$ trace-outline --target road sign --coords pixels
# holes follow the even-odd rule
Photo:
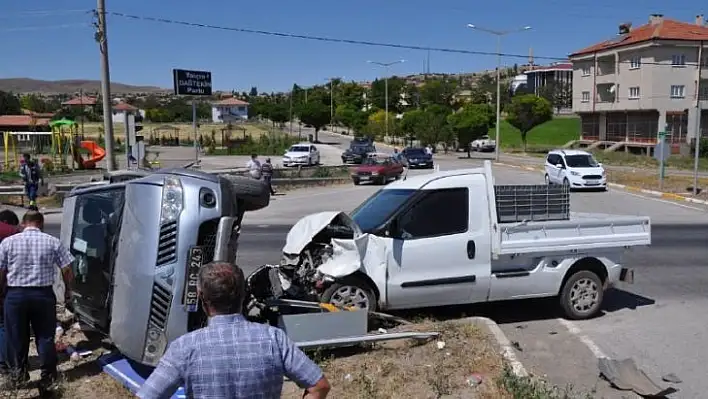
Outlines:
[[[203,71],[197,71],[174,69],[173,70],[174,93],[177,95],[185,95],[208,96],[212,96],[212,85],[211,72]]]
[[[671,153],[671,148],[670,144],[666,143],[660,135],[660,140],[654,148],[654,153],[653,157],[658,161],[666,161],[670,157]]]

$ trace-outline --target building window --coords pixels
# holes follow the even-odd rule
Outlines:
[[[670,97],[673,98],[684,98],[685,96],[685,86],[683,85],[672,85],[670,89]]]
[[[243,106],[239,106],[238,109],[239,112],[243,112],[245,111],[245,107]]]
[[[583,77],[584,76],[590,76],[591,72],[590,66],[586,65],[584,67],[583,65],[581,72]]]
[[[590,93],[589,91],[585,91],[583,92],[582,93],[581,102],[589,102],[590,100]]]
[[[641,66],[641,57],[639,56],[635,56],[631,58],[630,63],[630,69],[639,69]]]
[[[639,99],[640,95],[640,88],[638,87],[630,87],[629,90],[628,98],[631,99]]]
[[[686,64],[686,56],[683,54],[672,55],[672,66],[679,67],[684,67]]]

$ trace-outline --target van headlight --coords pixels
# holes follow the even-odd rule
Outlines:
[[[164,333],[160,330],[151,326],[147,332],[143,357],[143,362],[148,365],[155,366],[164,353],[167,347],[167,339]]]
[[[164,179],[163,189],[162,194],[161,215],[160,219],[162,224],[172,222],[177,220],[183,208],[184,199],[183,198],[183,188],[180,179],[176,177],[169,176]]]
[[[571,175],[576,176],[580,176],[580,173],[576,171],[571,171],[571,173],[570,171]]]

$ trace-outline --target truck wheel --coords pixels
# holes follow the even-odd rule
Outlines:
[[[560,297],[560,303],[566,318],[573,320],[589,319],[597,315],[600,311],[604,295],[604,290],[602,281],[598,275],[590,271],[584,270],[574,273],[564,284]]]
[[[228,181],[231,189],[231,195],[238,200],[241,200],[245,211],[255,211],[269,206],[270,192],[267,186],[262,181],[240,176],[235,176],[223,175],[220,177]]]
[[[356,185],[360,185],[360,181],[357,179],[353,179],[353,184]]]
[[[376,296],[373,289],[364,281],[360,278],[355,276],[350,276],[332,284],[325,290],[321,296],[321,302],[328,303],[341,307],[350,306],[354,306],[361,309],[367,309],[370,311],[376,311],[377,305]]]

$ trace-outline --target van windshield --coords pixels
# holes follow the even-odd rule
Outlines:
[[[398,209],[417,192],[413,189],[382,189],[370,197],[351,213],[352,218],[364,233],[370,233],[375,229],[380,226]]]
[[[599,165],[592,155],[587,155],[584,154],[580,155],[566,155],[565,159],[567,166],[573,168],[583,168],[598,167]]]

